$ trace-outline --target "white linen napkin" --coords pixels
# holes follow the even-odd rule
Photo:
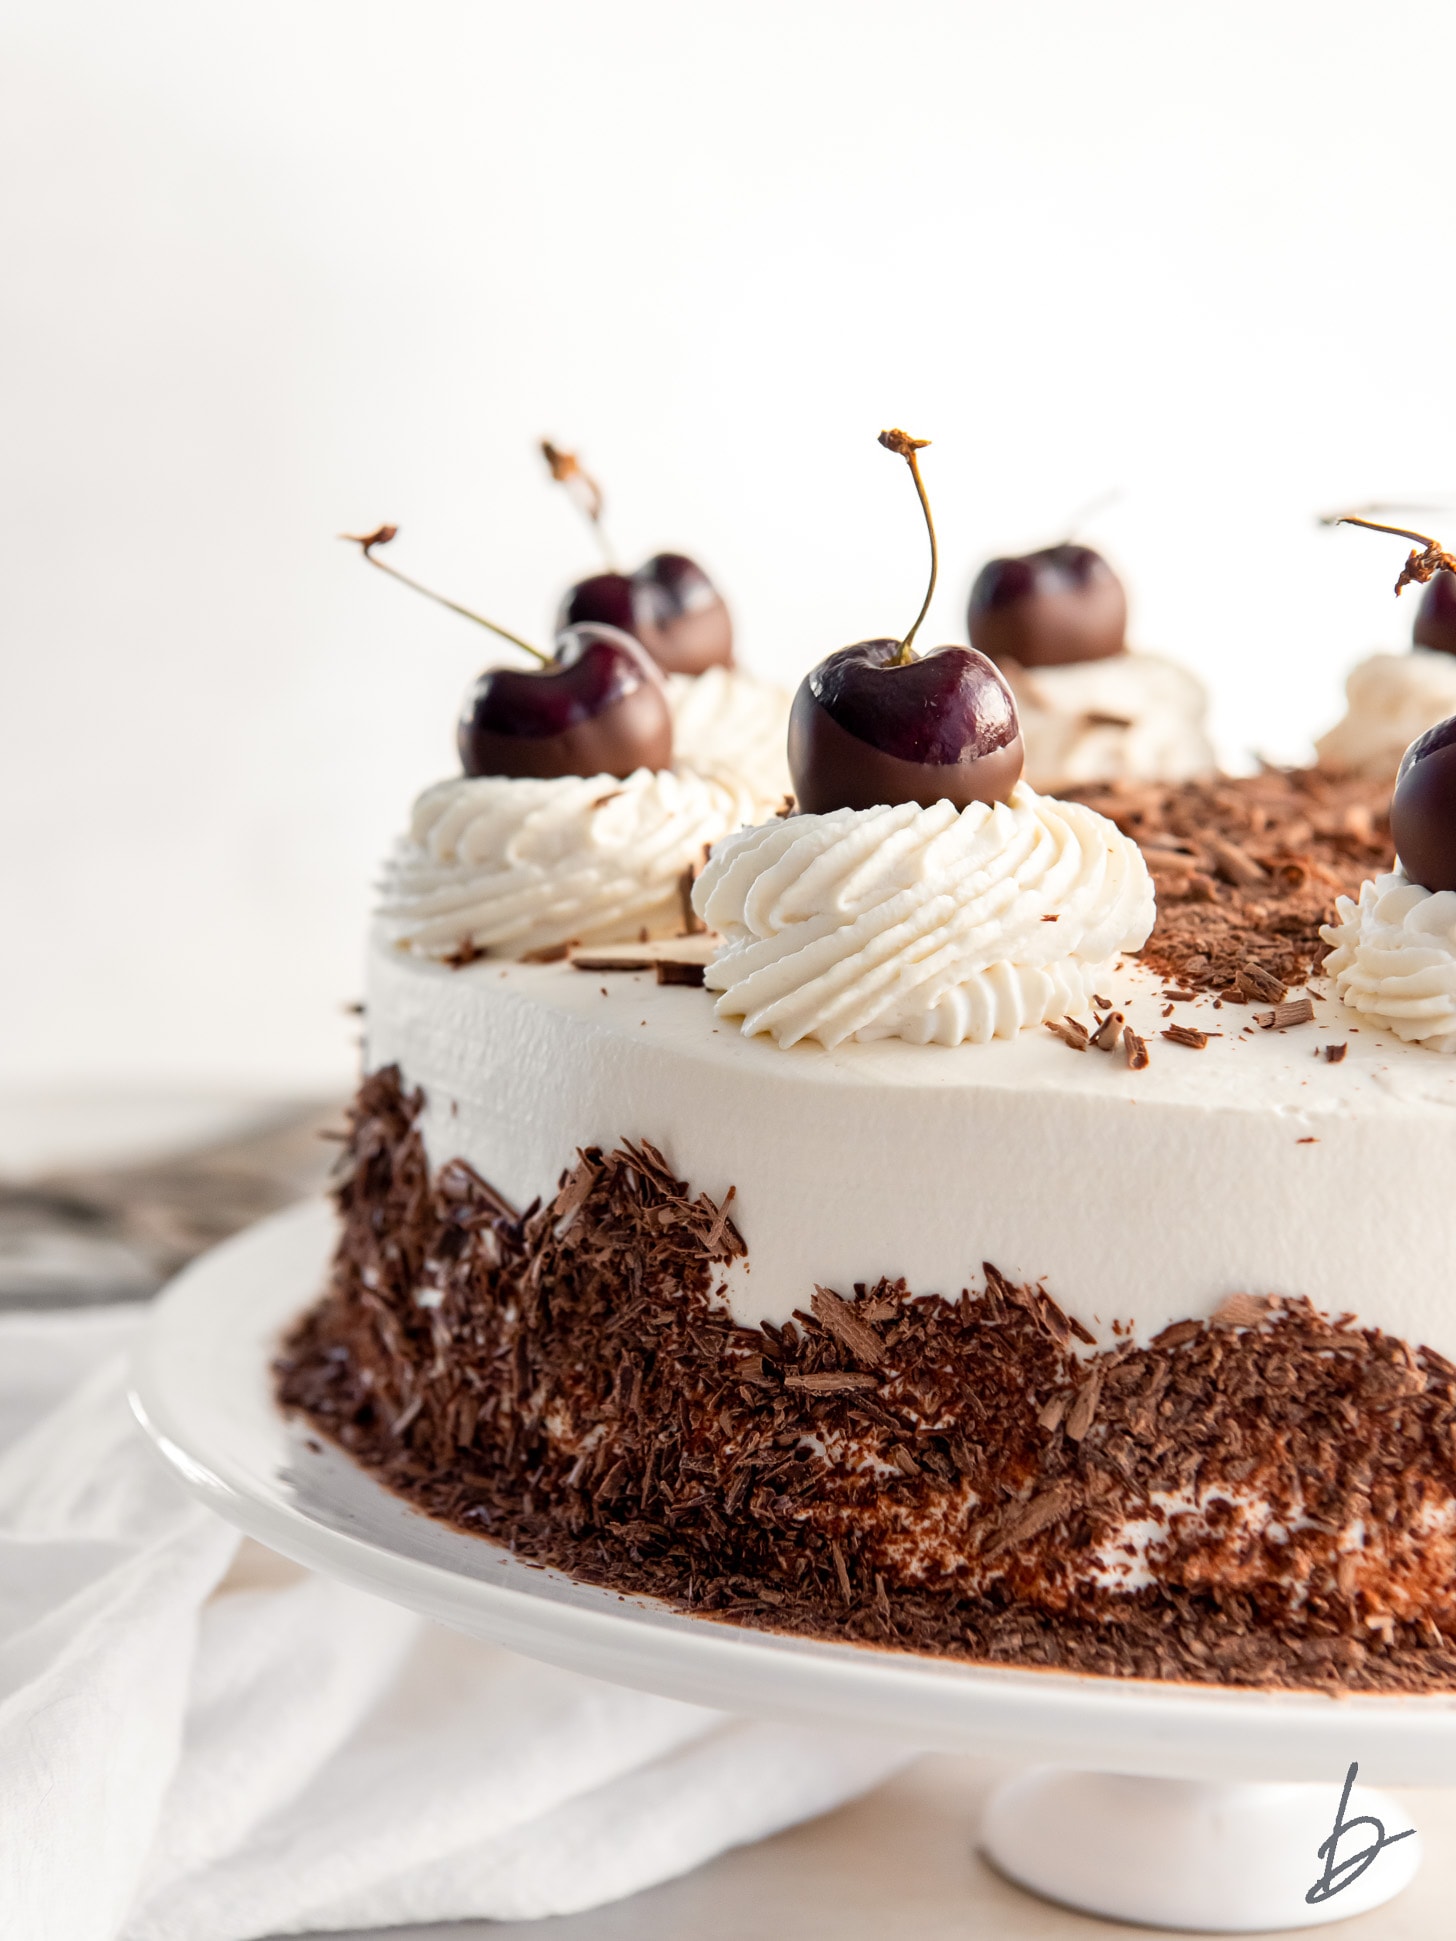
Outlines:
[[[189,1497],[133,1426],[125,1400],[125,1350],[145,1310],[114,1308],[0,1317],[0,1936],[17,1941],[245,1941],[258,1936],[481,1917],[518,1919],[579,1911],[689,1870],[718,1852],[829,1809],[887,1777],[911,1755],[882,1741],[746,1721],[548,1668],[443,1630],[387,1603],[299,1569],[248,1542]]]

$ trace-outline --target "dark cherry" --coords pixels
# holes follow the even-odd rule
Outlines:
[[[1023,748],[1014,700],[1001,674],[983,654],[966,647],[944,646],[902,663],[900,641],[878,638],[831,653],[802,682],[793,702],[788,733],[788,756],[798,807],[807,814],[913,801],[927,807],[945,798],[956,805],[1007,800],[1023,769]]]
[[[732,620],[725,602],[701,568],[685,555],[660,553],[630,575],[609,571],[591,576],[570,587],[558,610],[558,627],[585,620],[600,621],[633,634],[665,672],[696,675],[715,665],[733,665]]]
[[[507,629],[434,591],[377,556],[377,549],[395,539],[397,527],[383,526],[368,535],[342,535],[360,546],[365,561],[415,591],[510,642],[538,664],[533,668],[495,667],[482,672],[467,695],[456,733],[460,759],[467,777],[550,778],[607,774],[623,779],[639,768],[667,768],[673,759],[671,714],[661,673],[641,645],[625,630],[586,621],[559,632],[551,657]]]
[[[1413,631],[1413,644],[1456,656],[1456,573],[1441,568],[1427,583],[1418,606]]]
[[[467,776],[556,777],[610,774],[622,779],[638,768],[667,768],[672,760],[671,715],[661,675],[639,643],[620,630],[589,622],[568,628],[558,638],[550,665],[537,668],[496,667],[483,672],[467,695],[457,732],[461,764]]]
[[[657,554],[629,575],[617,570],[604,532],[602,488],[576,457],[543,440],[541,449],[554,479],[563,485],[592,526],[606,559],[607,569],[569,587],[558,612],[558,628],[582,621],[597,621],[623,629],[637,638],[666,672],[697,675],[716,665],[733,665],[733,632],[728,607],[702,568],[688,556],[670,553]]]
[[[880,444],[906,459],[919,499],[930,542],[930,581],[919,613],[903,641],[872,638],[832,653],[809,672],[794,697],[788,734],[788,757],[798,808],[807,814],[914,802],[926,807],[945,799],[958,806],[1006,800],[1022,774],[1023,750],[1015,703],[1008,685],[988,657],[971,647],[945,646],[917,656],[912,643],[933,598],[938,566],[936,534],[916,455],[926,444],[896,429],[880,433]]]
[[[1036,668],[1111,657],[1125,650],[1127,607],[1124,586],[1103,557],[1090,547],[1067,541],[1026,555],[993,559],[983,566],[973,585],[969,601],[968,628],[972,645],[992,660]]]
[[[1431,891],[1456,890],[1456,715],[1427,730],[1410,745],[1402,759],[1390,808],[1390,826],[1396,852],[1410,880]]]
[[[562,598],[555,622],[559,631],[582,622],[599,623],[614,627],[636,637],[635,593],[632,578],[622,573],[607,571],[589,577],[573,585]]]
[[[690,557],[666,552],[650,559],[633,574],[637,636],[665,671],[697,675],[712,667],[733,665],[733,629],[727,605],[704,571]]]

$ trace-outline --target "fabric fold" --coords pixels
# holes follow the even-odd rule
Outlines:
[[[437,1627],[393,1605],[286,1563],[239,1536],[189,1496],[135,1427],[127,1405],[125,1352],[143,1309],[0,1316],[0,1935],[74,1941],[251,1941],[254,1937],[472,1918],[518,1919],[578,1911],[684,1872],[723,1850],[837,1806],[901,1767],[909,1755],[891,1742],[745,1721],[546,1667]]]

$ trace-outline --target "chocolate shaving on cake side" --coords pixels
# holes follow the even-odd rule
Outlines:
[[[1154,880],[1158,921],[1139,957],[1144,966],[1188,989],[1219,992],[1232,1000],[1280,1002],[1289,986],[1304,985],[1327,954],[1318,929],[1332,917],[1336,895],[1358,895],[1361,882],[1393,866],[1388,820],[1390,781],[1335,776],[1313,769],[1267,769],[1252,776],[1173,784],[1115,782],[1070,788],[1063,793],[1106,816],[1140,845]]]
[[[1005,1664],[1233,1684],[1415,1692],[1456,1689],[1456,1367],[1440,1356],[1296,1303],[1233,1295],[1210,1321],[1178,1321],[1152,1341],[1078,1355],[1082,1329],[1038,1286],[1015,1286],[988,1263],[983,1291],[914,1295],[901,1283],[806,1291],[806,1307],[782,1327],[735,1325],[719,1293],[723,1269],[745,1249],[725,1207],[690,1191],[646,1142],[583,1153],[551,1202],[517,1214],[463,1163],[430,1170],[416,1123],[423,1101],[388,1068],[363,1082],[338,1193],[344,1228],[326,1297],[293,1330],[276,1365],[280,1398],[422,1510],[579,1578],[758,1627]]]

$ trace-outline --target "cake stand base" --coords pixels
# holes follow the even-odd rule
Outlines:
[[[1385,1903],[1409,1884],[1420,1866],[1421,1844],[1398,1802],[1365,1788],[1288,1784],[1239,1784],[1129,1777],[1043,1768],[1009,1781],[992,1798],[981,1829],[982,1851],[1001,1874],[1045,1898],[1086,1913],[1143,1925],[1211,1933],[1247,1933],[1306,1928],[1344,1919]]]

